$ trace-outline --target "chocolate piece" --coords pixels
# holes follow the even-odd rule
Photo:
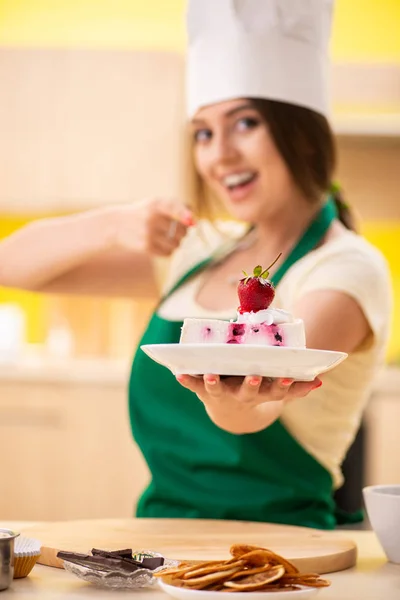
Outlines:
[[[145,557],[142,561],[138,561],[132,558],[132,551],[129,550],[130,555],[128,557],[128,550],[114,551],[110,552],[94,548],[91,555],[69,552],[60,551],[57,555],[58,558],[83,566],[91,568],[95,570],[108,572],[116,570],[131,573],[139,569],[153,570],[163,565],[164,561],[164,557]],[[119,553],[124,554],[121,557]]]
[[[122,571],[126,573],[131,573],[142,567],[134,564],[129,563],[126,559],[114,558],[108,558],[100,556],[84,555],[84,554],[64,552],[59,552],[57,555],[58,558],[83,566],[88,567],[94,570],[107,572],[116,571]]]
[[[147,557],[142,560],[142,566],[150,570],[154,570],[158,568],[164,564],[165,560],[163,557]]]
[[[129,557],[127,556],[122,556],[113,552],[109,552],[100,550],[99,549],[95,555],[98,557],[101,557],[113,559],[118,559],[130,564],[134,565],[138,568],[143,568],[142,563],[141,561],[136,560],[132,558],[132,554],[131,551]],[[93,555],[93,550],[92,553]]]
[[[93,548],[91,551],[92,555],[94,556],[98,555],[99,556],[109,557],[124,558],[132,559],[132,549],[127,549],[111,551],[107,551],[99,549]]]
[[[107,551],[99,549],[93,548],[91,552],[93,555],[106,557],[107,558],[113,558],[115,557],[122,558],[132,564],[135,564],[139,567],[148,569],[153,570],[163,565],[164,563],[164,557],[151,557],[145,556],[141,559],[137,560],[132,557],[132,549],[128,549],[112,551]]]

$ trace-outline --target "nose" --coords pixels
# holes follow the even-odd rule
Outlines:
[[[234,142],[228,133],[221,131],[214,135],[212,142],[212,146],[211,150],[212,156],[212,162],[215,164],[223,163],[223,164],[232,162],[236,160],[239,153],[237,148]]]

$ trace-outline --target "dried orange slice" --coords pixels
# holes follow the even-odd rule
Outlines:
[[[229,570],[218,571],[201,576],[185,580],[180,580],[188,587],[198,589],[202,589],[221,580],[227,581],[233,575],[241,568],[233,568]]]
[[[264,566],[270,563],[271,556],[269,550],[259,549],[241,555],[240,560],[246,564],[252,567],[257,567]]]
[[[190,571],[183,574],[182,579],[186,580],[216,572],[221,572],[226,571],[237,568],[242,569],[244,565],[243,561],[236,561],[235,563],[212,565],[198,568]]]
[[[272,564],[280,564],[284,566],[287,573],[294,574],[299,572],[297,568],[290,562],[274,552],[266,548],[259,547],[250,545],[240,544],[235,544],[231,546],[230,551],[231,555],[239,559],[246,555],[251,556],[252,553],[263,551],[266,559],[264,564],[269,561]]]
[[[237,572],[231,579],[235,579],[255,574],[264,572],[269,570],[273,565],[267,564],[266,565],[258,567],[244,569]]]
[[[171,569],[166,569],[157,573],[153,573],[153,577],[163,577],[169,575],[182,575],[196,570],[200,568],[204,568],[210,566],[217,566],[225,564],[225,561],[200,561],[188,565],[184,562],[184,566],[178,565],[180,566],[169,568]]]
[[[166,583],[177,587],[195,590],[203,590],[227,592],[241,592],[260,590],[269,591],[302,589],[298,586],[316,588],[329,586],[330,582],[321,578],[317,573],[302,573],[289,561],[269,549],[245,544],[233,544],[230,549],[231,558],[227,560],[195,561],[194,560],[183,562],[177,567],[154,573],[154,577],[161,577]]]
[[[227,587],[242,591],[249,591],[263,588],[268,584],[281,578],[285,571],[284,567],[280,565],[277,565],[272,567],[267,571],[253,575],[248,576],[235,581],[226,581],[224,585]]]
[[[230,549],[230,553],[233,557],[237,558],[241,558],[242,555],[257,550],[263,550],[263,548],[251,545],[241,544],[233,544]]]

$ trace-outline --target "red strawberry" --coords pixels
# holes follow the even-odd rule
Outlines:
[[[238,293],[240,304],[238,311],[239,313],[250,312],[257,312],[268,308],[274,299],[275,293],[275,289],[271,281],[268,280],[269,270],[277,261],[281,255],[281,253],[269,267],[263,271],[262,267],[259,265],[254,268],[253,276],[250,276],[244,271],[245,277],[239,281],[238,288]]]

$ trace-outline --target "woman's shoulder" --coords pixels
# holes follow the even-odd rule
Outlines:
[[[335,269],[339,267],[344,270],[344,274],[357,268],[368,271],[372,277],[374,275],[384,279],[388,277],[389,267],[386,259],[382,252],[375,246],[362,236],[352,231],[346,230],[346,231],[330,239],[319,247],[305,256],[295,267],[304,274],[323,270]]]
[[[370,312],[379,312],[383,311],[388,314],[391,310],[392,300],[392,289],[390,272],[388,264],[382,252],[360,235],[350,231],[344,233],[330,240],[301,259],[288,271],[282,282],[280,293],[282,299],[288,298],[293,303],[309,292],[323,290],[331,290],[345,293],[355,298],[362,307],[367,307]]]

